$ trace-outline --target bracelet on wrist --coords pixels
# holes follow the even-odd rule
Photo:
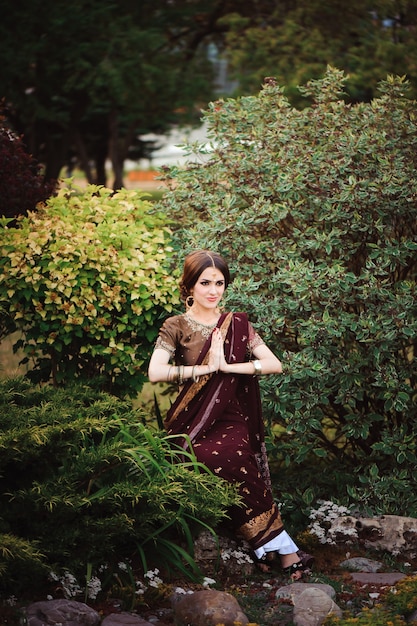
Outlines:
[[[199,381],[200,377],[200,376],[196,374],[196,365],[194,365],[192,369],[192,373],[191,377],[194,383],[197,383]]]
[[[260,361],[256,359],[257,360],[252,361],[254,368],[254,376],[258,376],[262,374],[262,366]]]

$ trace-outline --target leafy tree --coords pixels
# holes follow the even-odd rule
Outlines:
[[[163,132],[174,123],[199,123],[200,110],[215,96],[215,66],[210,59],[209,48],[214,43],[222,54],[225,43],[225,34],[233,23],[224,16],[236,14],[246,20],[245,28],[274,22],[275,0],[194,0],[122,2],[115,3],[110,0],[81,0],[74,4],[58,0],[21,0],[18,4],[8,0],[0,25],[0,80],[7,105],[9,119],[18,135],[23,135],[29,151],[44,165],[46,178],[57,179],[63,167],[75,157],[85,173],[89,182],[106,185],[105,160],[111,159],[114,174],[113,189],[123,187],[123,164],[126,158],[145,156],[149,147],[137,138],[147,132]],[[231,38],[230,43],[235,46],[238,42]]]
[[[129,562],[141,576],[152,566],[181,570],[184,575],[198,576],[198,570],[192,556],[192,535],[203,526],[214,525],[224,518],[227,507],[238,502],[240,498],[232,487],[197,463],[193,453],[177,455],[174,439],[143,426],[145,416],[128,403],[80,384],[59,388],[32,386],[25,378],[0,381],[0,598],[27,593],[25,585],[33,575],[29,590],[32,595],[38,586],[45,591],[47,574],[52,570],[58,574],[67,569],[80,581],[84,580],[88,564],[97,574],[99,566],[108,566],[107,578],[114,579],[119,560]]]
[[[390,74],[407,76],[411,83],[410,96],[416,97],[417,66],[415,61],[417,54],[415,31],[417,23],[417,7],[414,0],[399,2],[395,0],[353,0],[347,4],[338,0],[306,0],[299,2],[276,2],[268,16],[258,16],[255,20],[236,14],[225,18],[229,29],[226,38],[225,53],[229,61],[231,69],[238,81],[240,94],[257,93],[266,76],[275,76],[280,84],[286,86],[286,92],[291,102],[299,106],[306,106],[306,101],[301,98],[297,86],[312,78],[320,78],[328,64],[344,70],[350,76],[346,97],[352,101],[370,101],[377,93],[377,85],[381,77]]]
[[[8,10],[3,12],[0,28],[0,78],[9,107],[9,117],[18,133],[24,135],[31,153],[46,165],[46,177],[56,178],[72,154],[76,154],[90,181],[106,185],[104,164],[107,158],[111,159],[115,177],[113,185],[116,190],[123,185],[123,161],[131,154],[136,157],[143,155],[144,146],[138,142],[138,135],[149,132],[162,132],[173,123],[183,120],[198,122],[200,105],[208,102],[213,96],[213,66],[207,55],[207,45],[225,29],[219,25],[219,19],[225,12],[236,9],[237,1],[212,0],[152,2],[148,0],[134,3],[127,1],[115,3],[109,0],[85,0],[72,4],[59,0],[24,0],[18,4],[9,2]]]
[[[279,476],[280,486],[299,506],[315,497],[341,497],[386,513],[417,514],[417,500],[413,489],[417,414],[417,370],[416,349],[417,325],[417,133],[414,103],[405,97],[407,86],[405,79],[389,77],[380,84],[381,95],[368,104],[347,105],[341,98],[346,79],[340,71],[330,67],[322,79],[311,81],[299,91],[313,104],[297,111],[273,79],[267,81],[259,95],[214,102],[205,114],[212,143],[211,151],[201,146],[202,163],[190,164],[185,170],[166,168],[166,179],[175,183],[160,202],[171,218],[183,224],[175,233],[176,246],[185,252],[196,247],[215,248],[230,260],[235,276],[227,304],[236,310],[245,309],[266,341],[283,360],[284,375],[262,379],[265,407],[273,443],[271,454],[287,470]]]
[[[123,190],[114,195],[111,190],[91,185],[85,191],[70,187],[62,189],[39,210],[19,219],[16,226],[9,227],[5,218],[1,227],[0,293],[1,329],[4,336],[18,330],[21,334],[14,348],[22,348],[25,354],[24,362],[32,363],[31,378],[38,380],[51,380],[56,384],[62,384],[74,379],[101,380],[105,388],[119,394],[137,394],[146,378],[146,362],[157,331],[158,319],[178,301],[176,274],[167,275],[171,250],[165,217],[152,210],[152,204],[139,192]]]
[[[104,176],[104,160],[109,157],[114,168],[116,189],[122,185],[123,162],[138,133],[164,129],[174,118],[174,110],[182,107],[188,110],[201,98],[206,102],[211,81],[211,66],[205,55],[197,49],[212,9],[211,4],[205,11],[201,2],[192,7],[187,2],[177,3],[157,3],[146,0],[139,3],[86,0],[72,4],[59,0],[25,0],[18,5],[9,2],[0,26],[0,54],[1,80],[10,108],[9,115],[17,131],[23,134],[31,152],[46,165],[46,176],[57,179],[71,152],[75,151],[90,175],[88,159],[95,159],[98,175]],[[193,26],[194,45],[189,40]],[[18,31],[13,27],[19,23]]]

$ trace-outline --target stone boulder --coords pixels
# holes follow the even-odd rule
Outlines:
[[[345,544],[350,537],[354,542],[358,541],[364,548],[385,551],[396,555],[400,554],[411,559],[417,557],[417,519],[415,518],[392,515],[383,515],[372,519],[350,516],[341,517],[333,521],[326,534],[335,544]]]
[[[27,626],[97,626],[100,622],[100,615],[90,607],[83,603],[67,599],[56,599],[54,600],[36,602],[28,606],[26,610]]]
[[[150,622],[142,618],[135,614],[125,612],[121,612],[123,613],[110,614],[103,619],[101,626],[154,626]]]
[[[342,617],[342,611],[326,592],[320,589],[309,586],[305,591],[294,597],[293,623],[297,626],[320,626],[329,615],[333,614],[338,617]]]
[[[253,561],[249,555],[249,548],[239,543],[230,537],[225,536],[220,534],[216,536],[205,530],[199,534],[194,543],[194,559],[200,568],[206,575],[215,576],[217,572],[225,573],[230,576],[239,575],[243,575],[248,576],[254,573],[256,567]]]
[[[382,569],[383,565],[381,562],[370,559],[363,557],[354,557],[342,561],[339,565],[340,568],[350,571],[363,572],[368,572],[375,573]]]
[[[242,611],[236,599],[229,593],[213,590],[203,590],[180,597],[176,596],[173,601],[174,622],[176,626],[217,626],[221,624],[224,626],[236,626],[237,622],[244,626],[250,622]]]
[[[336,596],[336,592],[334,588],[330,585],[325,583],[313,583],[293,582],[293,583],[279,587],[274,596],[278,599],[284,599],[291,600],[292,604],[295,604],[295,599],[308,589],[318,589],[322,591],[328,595],[333,601]]]

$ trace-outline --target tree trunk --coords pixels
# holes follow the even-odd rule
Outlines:
[[[124,137],[122,139],[119,135],[119,129],[117,115],[115,111],[110,114],[109,121],[109,130],[110,134],[109,147],[109,156],[111,160],[114,176],[113,190],[116,190],[124,187],[123,176],[124,162],[128,155],[129,148],[132,144],[137,126],[138,126],[136,122],[132,122],[128,128]]]
[[[105,166],[107,155],[108,147],[107,143],[102,142],[96,151],[95,163],[96,167],[96,184],[99,185],[107,186],[107,178]]]
[[[109,116],[109,155],[112,165],[114,176],[113,188],[115,191],[122,188],[124,186],[123,177],[123,170],[124,160],[123,156],[120,152],[119,137],[119,132],[117,112],[114,109]]]
[[[84,143],[80,134],[78,130],[76,130],[74,136],[75,142],[78,155],[80,162],[80,168],[84,171],[88,183],[91,184],[94,182],[92,173],[87,152]]]
[[[47,139],[45,145],[45,155],[44,159],[45,165],[45,180],[58,180],[62,169],[66,163],[66,157],[68,149],[68,141],[66,136],[54,124],[47,129]]]

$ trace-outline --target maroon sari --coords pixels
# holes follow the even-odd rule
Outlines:
[[[170,434],[186,435],[183,444],[186,449],[189,439],[198,460],[227,481],[238,484],[243,505],[232,507],[229,513],[234,529],[248,541],[253,549],[260,547],[278,535],[283,529],[280,513],[273,500],[264,440],[264,433],[258,380],[255,376],[219,373],[202,376],[198,382],[187,380],[173,405],[168,412],[165,425]],[[217,325],[224,336],[225,356],[227,363],[238,363],[248,360],[248,345],[249,329],[247,316],[243,313],[228,313],[221,316]],[[204,346],[197,364],[207,363],[211,340],[211,335]]]

